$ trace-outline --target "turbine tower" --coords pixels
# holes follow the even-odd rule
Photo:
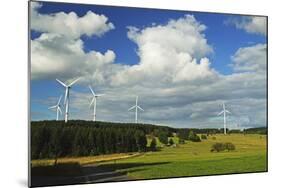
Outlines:
[[[97,98],[104,95],[105,94],[95,94],[95,93],[91,87],[90,85],[89,88],[90,89],[92,94],[93,94],[93,98],[90,104],[90,108],[94,102],[94,108],[93,121],[96,121],[96,108]]]
[[[64,100],[65,110],[65,123],[67,123],[69,115],[69,94],[71,86],[79,80],[81,78],[79,78],[75,80],[69,84],[68,85],[64,83],[58,79],[56,79],[61,85],[65,87],[65,96]]]
[[[141,111],[145,111],[139,106],[138,105],[138,96],[136,96],[136,104],[127,110],[129,111],[135,108],[135,123],[139,122],[138,121],[138,109],[143,110]]]
[[[223,114],[224,120],[224,134],[226,134],[226,113],[232,114],[227,110],[226,110],[224,102],[223,103],[223,109],[218,115],[218,116],[222,114]]]
[[[60,102],[62,97],[61,95],[56,105],[50,107],[47,109],[56,109],[56,115],[57,113],[56,118],[57,122],[59,119],[59,113],[62,114],[62,112],[60,106]]]

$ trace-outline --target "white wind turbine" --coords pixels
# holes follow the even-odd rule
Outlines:
[[[236,123],[236,126],[239,130],[240,128],[240,127],[239,123]]]
[[[56,105],[50,107],[47,109],[56,109],[56,115],[57,113],[56,118],[57,122],[59,119],[59,113],[62,114],[62,112],[60,106],[60,102],[62,97],[61,95]]]
[[[232,114],[227,110],[226,110],[224,102],[223,103],[223,109],[218,115],[218,116],[222,114],[223,114],[224,120],[224,134],[226,134],[226,113]]]
[[[90,89],[92,94],[93,94],[93,98],[90,104],[90,108],[94,102],[94,108],[93,121],[96,121],[96,108],[97,98],[104,95],[105,94],[95,94],[95,93],[91,87],[90,85],[89,88]]]
[[[143,110],[141,111],[145,111],[139,106],[138,105],[138,96],[136,96],[136,104],[127,110],[129,111],[135,108],[135,123],[139,122],[138,121],[138,109]]]
[[[79,78],[75,80],[74,81],[67,85],[58,79],[56,79],[61,85],[65,87],[65,96],[64,100],[65,110],[65,123],[67,123],[69,114],[69,92],[72,85],[77,82],[80,78]]]

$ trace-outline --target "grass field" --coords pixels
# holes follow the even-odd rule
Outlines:
[[[117,154],[103,155],[95,156],[83,157],[79,157],[59,158],[57,162],[59,164],[73,163],[77,163],[80,165],[85,165],[95,163],[99,163],[109,161],[119,160],[124,159],[130,157],[135,157],[142,154],[138,153],[119,153]],[[46,166],[50,166],[54,164],[55,160],[53,159],[41,159],[37,160],[32,160],[31,165],[32,163],[32,167]]]
[[[158,140],[157,143],[160,148],[160,151],[154,152],[150,152],[139,154],[117,154],[91,157],[69,158],[63,158],[58,161],[60,164],[74,162],[82,165],[94,163],[98,163],[101,168],[110,168],[119,172],[125,173],[132,179],[148,179],[174,177],[185,176],[192,176],[218,174],[238,173],[247,172],[259,172],[267,170],[266,136],[251,134],[247,135],[239,134],[226,135],[218,134],[217,135],[209,136],[207,140],[202,140],[202,142],[187,142],[176,147],[164,147]],[[232,142],[236,147],[236,151],[210,152],[211,146],[217,142]],[[36,160],[31,162],[33,167],[53,165],[53,160]],[[177,143],[178,139],[174,138],[175,143]]]
[[[126,163],[128,167],[130,163],[134,164],[139,163],[143,164],[136,167],[128,168],[122,170],[127,172],[128,176],[134,179],[147,179],[171,177],[186,176],[208,175],[213,174],[239,173],[244,172],[258,172],[267,170],[266,140],[266,136],[254,135],[233,134],[231,135],[221,135],[209,136],[208,139],[201,142],[187,142],[184,144],[177,147],[162,147],[160,152],[148,152],[143,155],[118,161],[119,165]],[[236,147],[236,151],[214,152],[210,152],[212,144],[218,142],[232,142]],[[215,140],[211,137],[216,137],[216,140]]]

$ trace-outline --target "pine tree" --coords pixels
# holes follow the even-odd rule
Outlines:
[[[151,142],[150,145],[150,150],[152,151],[156,151],[156,145],[157,145],[155,137],[153,137]]]

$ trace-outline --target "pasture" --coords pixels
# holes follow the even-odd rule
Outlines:
[[[133,158],[129,158],[119,161],[119,164],[126,163],[128,167],[130,163],[141,163],[145,165],[141,166],[124,169],[127,172],[128,176],[134,179],[149,179],[170,177],[189,176],[235,173],[250,172],[256,172],[267,171],[267,163],[266,136],[256,135],[255,134],[251,135],[236,134],[226,135],[218,134],[213,136],[209,136],[207,140],[202,140],[202,142],[187,142],[176,147],[162,147],[160,152],[148,152],[141,156]],[[231,142],[236,146],[236,150],[232,151],[214,152],[210,152],[211,146],[217,142]],[[153,165],[153,163],[160,163],[157,165]],[[213,137],[217,138],[214,141]]]
[[[158,151],[152,152],[121,154],[115,154],[98,156],[71,158],[63,158],[58,160],[59,165],[60,164],[75,162],[82,166],[80,167],[91,164],[95,166],[92,168],[105,169],[127,175],[129,179],[149,179],[175,177],[188,176],[193,176],[219,174],[241,173],[248,172],[260,172],[267,171],[267,138],[265,135],[253,134],[231,134],[229,135],[218,134],[209,136],[207,140],[203,140],[200,142],[194,142],[188,141],[184,144],[176,144],[176,146],[165,146],[157,140]],[[232,142],[236,148],[234,151],[210,152],[211,146],[217,142]],[[53,165],[52,160],[44,160],[33,160],[32,163],[33,167],[48,166]],[[175,143],[178,143],[178,137],[173,137]],[[148,138],[148,145],[151,140]]]

